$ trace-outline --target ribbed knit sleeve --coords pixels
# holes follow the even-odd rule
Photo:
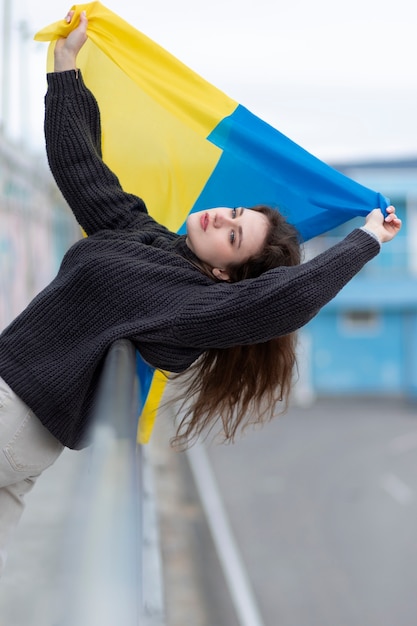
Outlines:
[[[124,228],[134,225],[138,227],[154,220],[147,213],[143,200],[136,196],[123,191],[116,175],[106,166],[101,157],[101,140],[100,115],[96,99],[84,83],[80,71],[71,71],[53,73],[47,74],[48,90],[45,99],[45,135],[47,155],[51,171],[63,195],[79,223],[89,235],[102,229],[111,229]]]
[[[298,266],[277,268],[262,274],[259,278],[247,280],[232,284],[219,283],[194,293],[179,311],[175,326],[177,339],[185,345],[198,347],[202,349],[220,348],[261,342],[296,331],[312,319],[362,268],[371,259],[378,254],[381,245],[371,236],[360,229],[356,229],[339,243],[313,259]]]

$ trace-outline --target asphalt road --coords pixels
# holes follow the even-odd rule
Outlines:
[[[322,401],[307,409],[296,408],[256,432],[249,432],[234,445],[210,446],[209,453],[228,514],[241,551],[265,626],[416,626],[417,619],[417,407],[393,400],[373,401],[349,399]]]

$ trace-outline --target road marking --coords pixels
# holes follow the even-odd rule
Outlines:
[[[414,492],[410,487],[394,474],[388,473],[383,476],[381,480],[381,485],[384,490],[395,500],[399,503],[403,505],[407,505],[411,503],[414,499]]]
[[[238,618],[240,626],[263,626],[263,621],[251,585],[250,580],[227,516],[211,464],[203,443],[198,443],[187,449],[187,456],[212,535]]]
[[[417,449],[417,431],[398,436],[391,440],[389,444],[389,451],[393,454],[400,454],[412,450]]]

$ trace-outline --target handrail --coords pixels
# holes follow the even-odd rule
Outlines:
[[[68,601],[65,609],[64,626],[113,626],[118,623],[127,626],[163,626],[162,581],[154,511],[149,467],[142,447],[136,445],[136,433],[139,398],[135,348],[129,340],[119,340],[112,345],[107,355],[101,377],[92,435],[92,443],[88,466],[77,499],[65,566],[66,570],[64,586]],[[147,571],[152,578],[151,586],[142,573]]]

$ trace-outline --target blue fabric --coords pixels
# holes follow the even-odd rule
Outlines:
[[[203,189],[192,210],[197,211],[216,206],[252,206],[256,204],[266,204],[278,209],[297,227],[304,241],[331,229],[357,216],[364,216],[377,206],[385,210],[390,201],[380,194],[359,184],[313,156],[281,133],[239,105],[233,114],[222,121],[207,139],[222,149],[223,153],[214,171]],[[186,232],[184,223],[180,232]]]
[[[155,369],[143,360],[141,356],[137,350],[136,355],[136,369],[139,380],[139,403],[142,408],[144,406],[150,389]]]

